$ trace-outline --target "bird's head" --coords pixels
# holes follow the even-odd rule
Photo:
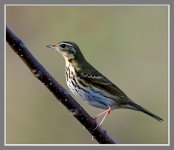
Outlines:
[[[63,55],[64,58],[67,63],[67,61],[72,62],[74,61],[78,62],[76,61],[80,62],[83,58],[84,59],[83,55],[82,54],[79,47],[78,46],[78,45],[73,42],[67,41],[64,41],[60,42],[58,44],[52,45],[47,45],[48,48],[51,48],[56,50]]]

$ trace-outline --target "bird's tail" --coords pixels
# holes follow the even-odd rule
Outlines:
[[[163,122],[163,119],[152,113],[141,106],[133,102],[130,103],[132,104],[128,104],[134,108],[131,109],[136,108],[134,110],[140,111],[148,115],[161,122],[162,120]]]

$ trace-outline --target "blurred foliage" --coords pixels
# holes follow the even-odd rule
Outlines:
[[[73,41],[79,45],[86,59],[118,86],[131,98],[136,102],[156,114],[162,117],[165,121],[160,123],[153,119],[142,113],[130,110],[114,110],[106,120],[103,127],[121,144],[167,144],[168,140],[168,107],[168,101],[167,92],[168,92],[167,55],[168,31],[167,6],[127,6],[99,7],[71,6],[67,7],[63,6],[7,6],[6,11],[6,20],[8,25],[24,42],[34,55],[57,80],[67,89],[64,74],[64,60],[56,51],[46,48],[46,45],[56,43],[63,40],[68,40]],[[6,109],[6,135],[7,144],[96,144],[96,141],[92,141],[91,136],[81,125],[55,98],[30,72],[25,65],[11,49],[7,46],[6,54],[7,58],[6,67],[7,90]],[[85,109],[89,114],[93,116],[102,110],[89,106],[78,98],[78,101]]]

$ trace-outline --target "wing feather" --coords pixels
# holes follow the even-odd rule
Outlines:
[[[96,69],[89,64],[87,65],[90,65],[89,70],[85,69],[86,71],[85,73],[83,68],[83,72],[79,71],[78,73],[77,71],[77,75],[84,80],[90,85],[92,85],[105,91],[106,92],[107,92],[112,95],[114,95],[121,98],[122,99],[128,98],[129,99],[125,93],[114,84],[108,79],[96,70]],[[92,69],[90,68],[92,67]]]

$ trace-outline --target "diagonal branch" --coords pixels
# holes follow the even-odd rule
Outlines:
[[[21,40],[7,27],[6,28],[6,40],[9,45],[16,54],[21,58],[31,71],[34,75],[37,78],[52,92],[57,99],[59,101],[66,107],[81,124],[85,127],[100,144],[115,144],[116,142],[107,134],[106,130],[105,130],[100,127],[99,126],[96,130],[97,122],[93,119],[89,115],[75,100],[48,72],[46,70],[37,60],[31,53],[29,50]]]

